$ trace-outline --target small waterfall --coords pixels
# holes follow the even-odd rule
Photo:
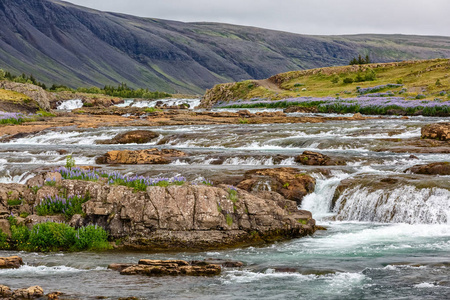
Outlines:
[[[334,194],[337,187],[342,180],[349,177],[350,175],[340,171],[332,172],[333,177],[327,178],[320,174],[314,176],[316,179],[316,186],[314,192],[305,196],[303,200],[301,205],[301,209],[308,210],[312,212],[313,217],[317,220],[326,217],[332,216],[331,209],[331,205]]]
[[[369,188],[358,186],[345,190],[337,201],[334,210],[337,220],[377,222],[386,223],[432,224],[450,224],[450,191],[442,188],[426,188],[420,189],[416,187],[408,185],[402,186],[387,190],[386,189],[370,190]]]
[[[57,108],[57,110],[64,110],[71,111],[71,110],[83,107],[83,103],[81,99],[73,99],[71,100],[67,100],[62,102]]]

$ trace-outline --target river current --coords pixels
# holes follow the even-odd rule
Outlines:
[[[318,224],[326,227],[327,231],[319,231],[313,236],[264,246],[219,251],[151,254],[142,252],[62,253],[31,253],[8,251],[0,251],[0,256],[20,255],[27,264],[16,270],[0,270],[0,283],[15,288],[39,285],[46,291],[63,291],[69,299],[94,299],[98,296],[114,299],[133,296],[144,299],[433,299],[450,299],[450,177],[417,175],[403,173],[407,168],[417,164],[449,160],[449,154],[396,153],[384,150],[419,137],[422,125],[443,121],[443,119],[417,116],[406,120],[395,117],[356,121],[299,124],[180,126],[141,128],[155,131],[161,136],[148,145],[96,145],[95,140],[107,139],[134,128],[103,128],[89,129],[63,128],[0,144],[0,182],[24,182],[33,175],[37,168],[51,168],[63,165],[67,154],[60,154],[61,149],[73,154],[78,165],[93,165],[97,156],[114,149],[174,148],[187,152],[189,156],[164,166],[120,166],[115,168],[124,173],[135,173],[150,176],[185,176],[189,181],[202,177],[213,181],[241,175],[246,171],[257,168],[292,167],[313,175],[317,179],[316,191],[304,199],[301,208],[311,211]],[[243,261],[246,266],[240,269],[225,269],[219,277],[152,278],[137,276],[123,276],[106,268],[109,263],[132,263],[144,258],[195,260],[209,258],[218,258]],[[305,150],[315,151],[345,160],[348,165],[328,167],[302,166],[293,160]],[[343,191],[333,204],[334,191],[344,180],[351,183]],[[390,184],[379,185],[379,180],[389,178]]]

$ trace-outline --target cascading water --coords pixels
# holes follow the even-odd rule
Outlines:
[[[74,99],[72,100],[67,100],[62,102],[57,108],[57,110],[63,110],[70,111],[79,108],[83,107],[83,103],[81,99]]]
[[[450,224],[450,191],[446,189],[436,188],[424,188],[420,189],[413,186],[404,185],[391,189],[386,189],[370,190],[369,188],[359,186],[345,190],[336,202],[334,210],[337,220],[374,222],[389,223],[434,224]]]
[[[302,209],[311,211],[313,215],[316,220],[321,220],[322,218],[329,217],[334,215],[331,211],[331,206],[333,197],[336,189],[341,181],[342,180],[349,177],[350,175],[341,171],[332,171],[332,177],[327,178],[320,174],[313,174],[316,179],[316,184],[315,191],[308,195],[306,195],[302,201],[301,207]]]

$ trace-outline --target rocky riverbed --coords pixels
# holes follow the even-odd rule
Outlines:
[[[0,251],[2,258],[21,254],[24,264],[15,269],[0,269],[0,282],[14,290],[37,284],[46,291],[62,291],[61,299],[91,299],[98,296],[114,299],[133,297],[145,299],[166,297],[207,299],[213,294],[220,298],[233,299],[271,297],[295,297],[301,294],[311,298],[332,299],[337,295],[350,299],[365,299],[407,296],[412,299],[448,295],[449,208],[450,188],[447,171],[450,149],[445,118],[412,116],[408,118],[348,115],[318,115],[309,112],[285,113],[269,110],[230,110],[214,111],[172,110],[145,112],[141,109],[109,107],[102,113],[100,108],[82,108],[77,112],[60,112],[58,116],[19,126],[2,126],[0,205],[2,231],[9,234],[11,212],[17,222],[29,228],[53,220],[79,229],[91,225],[106,229],[112,249],[102,252],[65,252],[49,253],[19,252],[13,249]],[[173,277],[125,276],[107,267],[112,264],[132,267],[129,272],[153,274],[163,266],[142,267],[138,260],[185,261],[190,267],[199,266],[195,261],[204,261],[221,266],[220,274],[210,277]],[[38,215],[35,207],[50,197],[70,197],[79,195],[83,200],[81,213],[68,216],[64,214]],[[98,179],[63,178],[60,171],[70,153],[80,173],[98,174]],[[141,177],[170,183],[155,187],[153,180],[144,188],[130,185],[126,179]],[[238,266],[219,262],[243,262]],[[167,272],[177,273],[179,264]]]

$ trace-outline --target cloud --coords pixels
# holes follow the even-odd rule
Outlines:
[[[325,35],[366,33],[436,35],[450,36],[450,19],[447,15],[450,10],[450,0],[374,0],[370,1],[364,0],[233,0],[155,0],[151,1],[145,0],[68,0],[72,3],[105,11],[111,11],[146,17],[193,22],[205,21],[236,24],[260,27],[305,34],[316,34]]]

